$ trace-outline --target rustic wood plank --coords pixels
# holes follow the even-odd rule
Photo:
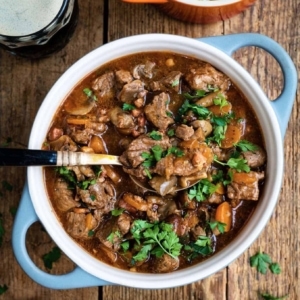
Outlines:
[[[33,120],[40,105],[48,91],[61,74],[77,60],[88,52],[102,44],[103,28],[103,1],[80,1],[80,18],[74,35],[68,45],[62,50],[48,58],[37,61],[32,61],[15,57],[1,50],[0,57],[0,146],[4,145],[9,137],[12,141],[8,146],[26,148]],[[61,291],[44,288],[32,281],[23,271],[15,260],[11,247],[11,233],[13,218],[10,212],[10,208],[17,208],[25,180],[25,168],[0,168],[0,209],[5,229],[4,243],[0,248],[0,286],[7,285],[8,289],[0,298],[3,299],[98,299],[99,291],[98,287],[85,289]],[[51,250],[54,244],[47,234],[41,230],[40,224],[36,224],[28,231],[27,245],[29,253],[35,263],[42,269],[46,270],[42,262],[41,256]],[[74,268],[73,263],[64,255],[53,267],[52,273],[57,274],[68,272]],[[6,188],[5,183],[9,183],[12,187],[11,191]]]

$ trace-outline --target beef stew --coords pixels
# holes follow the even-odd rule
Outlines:
[[[58,217],[67,233],[92,255],[104,262],[116,267],[136,272],[164,273],[187,267],[202,261],[224,248],[241,230],[253,212],[263,188],[266,164],[266,153],[259,123],[250,105],[240,91],[228,77],[208,63],[193,58],[170,52],[146,52],[123,57],[106,64],[85,78],[71,91],[56,114],[42,149],[53,150],[78,151],[118,155],[124,167],[108,166],[85,166],[44,168],[48,195]],[[129,175],[137,177],[153,188],[156,192],[147,191],[135,185]],[[189,187],[179,192],[174,192],[174,187]],[[189,188],[190,182],[201,181]]]

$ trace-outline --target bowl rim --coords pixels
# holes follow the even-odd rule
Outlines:
[[[246,0],[202,0],[204,1],[198,0],[176,0],[175,6],[177,2],[178,3],[185,5],[199,7],[207,7],[205,8],[215,7],[226,6],[236,4],[240,2],[244,2]]]
[[[78,245],[74,241],[64,230],[57,218],[45,191],[42,167],[29,167],[27,173],[29,191],[33,205],[38,217],[51,237],[64,253],[81,268],[94,276],[115,284],[139,288],[155,289],[166,288],[185,285],[204,278],[217,272],[227,266],[244,252],[255,240],[264,228],[272,214],[280,192],[283,173],[283,149],[278,121],[267,97],[253,78],[242,66],[222,51],[201,41],[182,36],[166,34],[144,34],[122,38],[104,45],[87,54],[71,66],[56,82],[46,96],[37,114],[32,127],[29,142],[29,149],[40,149],[50,125],[52,117],[70,91],[78,82],[100,66],[104,62],[130,53],[144,51],[171,51],[193,56],[208,62],[226,74],[239,87],[251,104],[257,116],[261,121],[261,125],[264,135],[268,156],[267,177],[263,194],[257,208],[247,224],[235,239],[225,248],[205,261],[194,266],[167,274],[150,274],[136,273],[117,269],[99,261],[90,255]]]

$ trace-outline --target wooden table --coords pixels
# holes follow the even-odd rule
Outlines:
[[[300,282],[299,278],[300,260],[300,205],[299,196],[300,160],[299,145],[300,137],[299,106],[300,96],[295,102],[284,142],[286,167],[281,194],[276,208],[267,226],[261,235],[245,253],[230,265],[216,274],[205,279],[183,287],[161,290],[145,290],[116,286],[98,287],[70,290],[52,290],[42,287],[31,280],[23,271],[15,260],[11,245],[11,234],[14,217],[13,212],[18,206],[25,180],[26,170],[22,168],[0,168],[0,214],[5,230],[4,240],[0,249],[0,286],[6,285],[8,289],[0,299],[108,299],[136,300],[163,299],[196,299],[211,300],[215,299],[246,300],[262,299],[258,292],[264,292],[277,296],[289,295],[288,299],[295,300],[300,299]],[[228,20],[209,25],[188,24],[169,18],[163,14],[153,5],[135,5],[123,3],[119,0],[79,0],[80,20],[74,36],[71,41],[63,50],[48,58],[38,61],[32,61],[15,57],[1,50],[0,55],[0,146],[8,143],[10,147],[26,147],[34,118],[40,105],[49,89],[65,70],[83,55],[107,42],[135,34],[150,33],[169,33],[192,37],[212,36],[243,32],[255,32],[267,35],[281,44],[290,55],[299,69],[300,63],[300,29],[300,0],[257,0],[257,3],[246,11]],[[244,48],[233,55],[258,81],[268,96],[273,99],[281,92],[282,78],[279,66],[272,57],[259,48]],[[40,224],[36,223],[31,227],[27,237],[27,246],[32,259],[43,269],[41,256],[51,250],[54,244]],[[260,250],[269,254],[273,260],[280,264],[282,271],[280,275],[271,274],[262,275],[249,265],[249,257]],[[72,269],[74,264],[64,255],[54,266],[50,273],[63,273]]]

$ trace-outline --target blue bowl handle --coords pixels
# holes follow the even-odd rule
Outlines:
[[[287,52],[276,42],[270,38],[264,35],[253,33],[242,33],[240,34],[234,34],[222,36],[199,38],[198,40],[206,43],[218,48],[230,56],[237,50],[243,47],[250,46],[255,46],[263,49],[273,56],[279,64],[283,73],[284,84],[283,89],[279,97],[273,101],[270,102],[277,116],[281,131],[282,138],[284,137],[294,102],[297,87],[298,77],[296,69],[294,64]]]
[[[32,261],[28,254],[26,247],[26,234],[29,228],[34,222],[38,221],[38,218],[34,210],[29,193],[27,184],[25,184],[13,227],[12,240],[13,251],[18,262],[26,273],[35,281],[39,284],[48,288],[57,289],[65,289],[80,288],[96,286],[113,285],[86,272],[77,266],[74,270],[69,273],[61,275],[54,275],[46,273],[37,267]]]

